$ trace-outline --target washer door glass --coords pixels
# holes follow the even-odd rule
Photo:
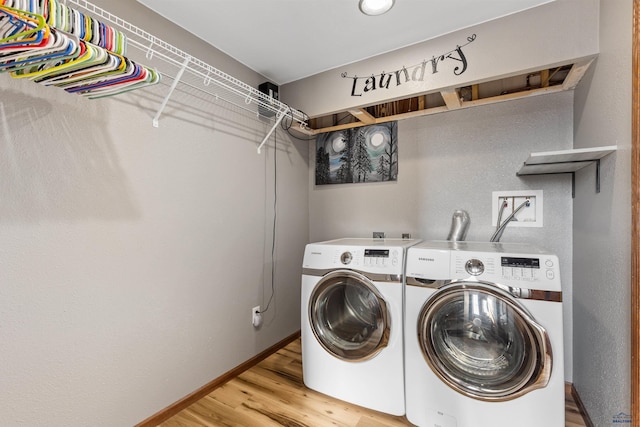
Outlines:
[[[466,282],[445,286],[430,298],[421,310],[418,323],[419,342],[426,360],[436,374],[453,389],[465,395],[482,400],[510,400],[534,389],[547,386],[551,370],[551,349],[546,331],[508,294],[490,285]]]
[[[328,352],[343,360],[352,361],[359,361],[368,359],[373,357],[387,345],[389,336],[389,318],[386,303],[370,281],[362,275],[348,270],[338,270],[327,275],[317,284],[312,293],[309,303],[309,317],[312,331],[319,342]]]

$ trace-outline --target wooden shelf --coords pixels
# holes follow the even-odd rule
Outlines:
[[[594,163],[596,164],[596,192],[600,193],[600,175],[599,171],[600,159],[612,153],[617,150],[617,146],[607,146],[603,147],[598,147],[545,152],[531,153],[529,157],[524,163],[516,175],[518,176],[531,175],[572,173],[572,195],[575,195],[575,172]]]
[[[545,67],[519,75],[501,77],[497,79],[468,83],[462,86],[447,88],[415,94],[407,98],[386,101],[380,104],[362,106],[311,118],[308,128],[294,123],[290,128],[308,136],[314,136],[322,133],[338,131],[394,121],[414,118],[434,114],[546,94],[575,89],[592,62],[593,58],[573,63],[569,63],[550,68]]]

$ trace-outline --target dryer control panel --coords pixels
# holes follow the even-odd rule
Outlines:
[[[307,244],[305,250],[303,261],[303,274],[318,275],[324,274],[328,271],[339,269],[350,269],[364,273],[389,275],[402,277],[404,272],[405,256],[408,248],[413,246],[420,242],[419,240],[403,239],[392,239],[347,238]]]
[[[397,265],[399,261],[399,255],[397,249],[366,249],[365,247],[363,261],[364,259],[364,265],[378,265],[382,266],[387,265]]]
[[[339,264],[345,267],[357,269],[362,269],[368,271],[393,271],[402,266],[402,254],[403,252],[401,248],[368,248],[336,248],[334,260],[335,264],[339,259]]]

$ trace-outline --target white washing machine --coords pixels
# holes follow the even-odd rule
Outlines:
[[[562,294],[558,261],[556,256],[528,245],[501,243],[469,242],[425,242],[408,249],[406,271],[405,337],[406,417],[412,423],[421,427],[565,427]]]
[[[301,298],[301,328],[303,381],[307,387],[341,400],[393,415],[405,415],[404,387],[403,321],[404,265],[406,249],[419,241],[413,240],[387,239],[339,239],[307,245],[304,253]]]

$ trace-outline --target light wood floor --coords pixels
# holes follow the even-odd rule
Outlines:
[[[334,399],[306,388],[302,380],[301,349],[299,338],[255,366],[233,379],[163,423],[162,427],[228,426],[241,427],[263,427],[276,426],[299,427],[346,426],[361,427],[400,427],[413,426],[403,417],[393,416],[369,410]],[[577,427],[586,426],[570,393],[566,393],[566,427]]]

